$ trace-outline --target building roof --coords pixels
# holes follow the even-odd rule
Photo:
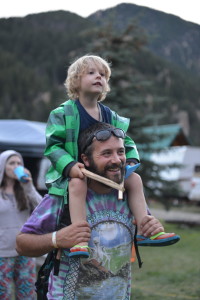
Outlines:
[[[168,148],[174,146],[180,146],[191,145],[191,144],[188,138],[185,134],[180,124],[171,124],[167,125],[157,125],[143,128],[143,132],[152,136],[154,135],[155,139],[153,143],[151,143],[151,148],[155,149],[161,149]]]
[[[12,149],[20,152],[23,156],[42,157],[45,147],[46,142],[45,133],[46,123],[42,122],[31,121],[20,119],[0,120],[0,152],[5,150]],[[191,145],[188,139],[184,133],[182,127],[178,124],[172,124],[168,125],[164,125],[148,127],[143,128],[144,134],[155,135],[155,140],[150,146],[152,150],[164,149],[168,148],[172,146],[176,146]],[[138,149],[142,151],[144,145],[137,145]]]
[[[46,142],[45,133],[46,123],[19,119],[11,120],[0,120],[0,152],[10,149],[16,150],[16,151],[20,152],[23,156],[42,157],[44,150]]]

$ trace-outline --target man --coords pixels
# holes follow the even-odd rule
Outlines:
[[[54,275],[53,270],[50,275],[47,298],[52,300],[55,299],[59,300],[63,299],[70,300],[76,299],[80,300],[88,298],[92,300],[99,299],[103,300],[112,299],[117,299],[126,300],[130,299],[131,285],[131,270],[130,259],[134,233],[133,217],[127,203],[126,192],[123,200],[118,200],[118,191],[111,188],[97,181],[89,179],[88,182],[87,205],[87,222],[82,222],[65,227],[55,232],[60,204],[58,200],[48,195],[45,196],[42,202],[36,209],[23,227],[21,232],[17,238],[17,251],[21,254],[29,256],[39,256],[49,252],[56,247],[62,249],[60,261],[59,275]],[[98,123],[83,132],[80,137],[80,151],[82,160],[86,168],[95,173],[118,183],[122,183],[124,176],[126,159],[123,138],[123,134],[111,125],[103,123]],[[161,224],[152,216],[146,216],[144,220],[142,229],[143,235],[148,236],[153,235],[164,230]],[[90,256],[87,260],[76,257],[69,257],[69,248],[81,242],[89,242]],[[98,131],[102,131],[99,137]]]

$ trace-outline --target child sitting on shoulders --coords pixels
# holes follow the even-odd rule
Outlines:
[[[121,129],[126,133],[129,126],[129,119],[120,116],[109,108],[101,103],[105,98],[110,89],[109,82],[111,71],[109,63],[105,60],[98,56],[92,55],[85,55],[72,63],[68,70],[68,75],[65,83],[70,100],[65,102],[51,112],[48,120],[46,132],[46,145],[45,154],[50,160],[52,164],[47,174],[47,186],[49,189],[49,193],[66,198],[68,193],[69,207],[71,222],[74,223],[82,220],[86,220],[86,205],[87,181],[82,171],[83,165],[80,161],[80,154],[78,148],[78,139],[80,132],[97,122],[103,122],[111,124],[117,128]],[[138,229],[137,244],[144,246],[160,246],[172,244],[178,241],[180,238],[173,233],[167,233],[161,232],[155,236],[145,237],[141,235],[141,224],[143,219],[147,214],[147,207],[143,191],[143,185],[140,177],[137,173],[133,173],[125,180],[124,184],[128,194],[128,200],[130,208],[136,220]],[[125,143],[127,164],[133,165],[139,162],[139,155],[135,143],[130,137],[125,134]],[[78,255],[89,256],[88,247],[87,243],[81,243],[71,248],[70,256],[74,256]]]

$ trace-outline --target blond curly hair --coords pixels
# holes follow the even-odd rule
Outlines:
[[[95,55],[84,55],[73,62],[68,69],[67,77],[65,83],[65,87],[67,88],[67,92],[70,99],[74,100],[78,98],[79,96],[79,87],[80,79],[81,77],[88,68],[90,66],[91,62],[95,64],[98,67],[103,69],[105,73],[106,82],[107,82],[105,89],[102,94],[99,95],[98,100],[99,101],[103,101],[110,90],[110,87],[108,83],[111,75],[111,70],[110,65],[107,61],[100,57]]]

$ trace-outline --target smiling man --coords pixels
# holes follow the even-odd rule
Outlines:
[[[133,217],[128,205],[126,193],[124,193],[124,201],[118,200],[118,191],[97,181],[88,179],[87,206],[87,222],[82,222],[57,230],[57,216],[60,215],[60,206],[59,201],[50,195],[46,195],[42,202],[36,209],[23,227],[17,238],[17,251],[22,254],[29,256],[38,256],[49,252],[58,247],[61,251],[59,272],[55,275],[54,268],[49,276],[47,299],[65,300],[99,299],[103,300],[112,299],[126,300],[130,299],[131,287],[131,269],[130,260],[135,228],[133,224]],[[87,169],[116,182],[120,183],[124,180],[125,164],[126,161],[124,143],[125,133],[120,129],[116,128],[111,125],[99,122],[81,133],[79,140],[82,161]],[[143,222],[143,234],[152,235],[164,230],[159,221],[152,216],[146,216]],[[69,248],[82,241],[89,241],[90,253],[89,258],[71,257]]]
[[[121,183],[124,179],[125,167],[126,160],[124,142],[125,134],[123,130],[118,128],[115,128],[110,125],[103,123],[98,123],[97,125],[90,128],[81,135],[79,141],[80,152],[82,153],[81,157],[86,167],[91,171],[99,175],[107,178],[117,183]],[[94,131],[96,127],[97,128],[101,127],[105,129],[102,129]],[[108,188],[108,186],[105,187]]]

